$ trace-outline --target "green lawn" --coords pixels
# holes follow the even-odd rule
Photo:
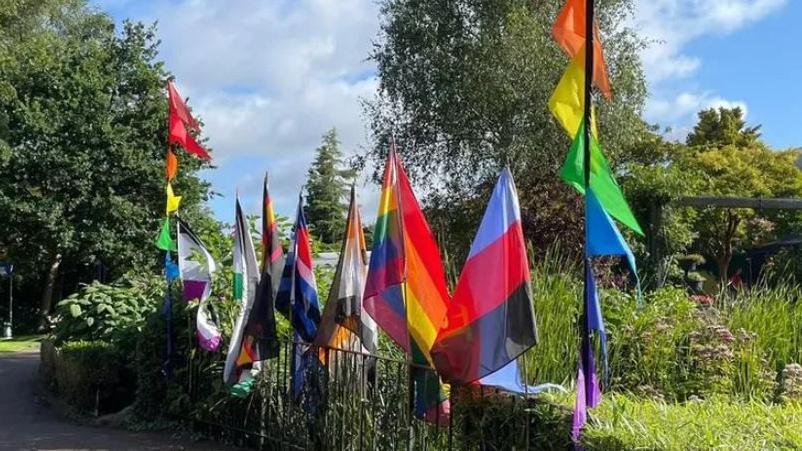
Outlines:
[[[41,340],[41,336],[37,335],[26,335],[12,338],[11,340],[0,339],[0,353],[6,353],[22,351],[30,351],[37,350],[39,346],[39,341]]]

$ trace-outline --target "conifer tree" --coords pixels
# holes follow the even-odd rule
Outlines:
[[[322,136],[322,145],[317,148],[315,159],[308,173],[308,179],[306,187],[308,196],[306,211],[307,219],[314,235],[322,244],[333,244],[338,240],[342,233],[345,221],[347,206],[344,201],[344,196],[347,190],[348,179],[353,176],[353,171],[343,168],[342,152],[339,147],[340,142],[337,137],[336,129],[332,128]]]

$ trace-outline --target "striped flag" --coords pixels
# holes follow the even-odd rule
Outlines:
[[[263,184],[262,221],[262,270],[253,306],[247,322],[237,365],[250,368],[257,362],[278,356],[279,348],[276,330],[275,307],[275,298],[284,262],[283,250],[279,240],[279,233],[268,188],[268,179],[266,174]]]
[[[249,354],[253,348],[251,343],[243,344],[243,340],[245,325],[248,323],[260,277],[256,254],[247,221],[245,217],[238,196],[235,202],[235,216],[233,262],[233,298],[241,302],[239,314],[233,330],[226,358],[224,370],[224,381],[230,385],[239,382],[249,375],[242,371],[250,366],[255,359],[254,355]]]
[[[431,353],[438,371],[446,381],[462,385],[471,383],[505,367],[537,342],[537,335],[531,294],[529,266],[521,225],[520,211],[515,185],[509,169],[504,169],[498,180],[454,292],[453,300],[449,307],[444,325],[440,330]],[[509,383],[517,382],[517,377]]]
[[[374,242],[364,296],[365,309],[391,338],[411,356],[413,363],[432,367],[430,351],[446,313],[449,298],[439,249],[412,190],[408,179],[392,147],[388,155],[374,234]],[[447,387],[442,385],[434,371],[415,369],[412,374],[415,387],[415,412],[418,417],[440,422],[447,421],[450,409],[446,393]]]
[[[300,195],[291,248],[288,252],[276,298],[276,309],[289,319],[294,329],[304,342],[310,342],[314,340],[321,317],[317,294],[317,290],[313,267],[311,247],[311,240],[303,209],[303,199]]]
[[[357,201],[355,188],[352,186],[345,234],[336,270],[327,301],[323,312],[320,326],[314,343],[319,346],[323,346],[360,351],[364,348],[367,353],[377,352],[377,332],[375,322],[364,311],[362,299],[367,271],[367,258],[364,236]]]
[[[199,304],[197,314],[197,329],[196,333],[199,344],[203,349],[212,352],[216,351],[219,347],[221,339],[221,333],[208,308],[208,299],[211,292],[212,276],[216,269],[215,261],[203,243],[184,221],[177,219],[178,239],[178,263],[180,274],[183,284],[183,293],[185,301],[198,300]],[[203,262],[196,261],[198,256],[203,257]]]

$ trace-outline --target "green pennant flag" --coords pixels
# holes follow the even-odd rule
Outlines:
[[[155,243],[158,248],[165,251],[173,251],[177,250],[175,241],[171,237],[169,227],[169,218],[165,218],[164,222],[162,226],[161,230]]]
[[[608,163],[603,154],[600,146],[596,139],[592,137],[590,155],[590,183],[596,196],[603,207],[610,215],[640,235],[644,234],[627,203],[619,186],[614,178]],[[581,194],[585,195],[584,178],[584,165],[585,125],[583,121],[572,143],[565,161],[561,169],[560,175],[563,181],[572,186]]]

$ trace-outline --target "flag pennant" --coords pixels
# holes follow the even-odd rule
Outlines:
[[[279,234],[271,199],[269,195],[267,174],[263,184],[262,221],[262,264],[261,275],[253,307],[245,328],[245,337],[242,344],[251,348],[241,351],[243,361],[249,358],[253,361],[261,361],[278,356],[279,350],[276,328],[275,310],[274,305],[284,261],[283,249],[279,239]]]
[[[355,188],[352,184],[345,234],[336,270],[314,344],[321,346],[325,346],[356,351],[364,351],[372,354],[377,352],[377,331],[375,322],[363,309],[362,300],[367,272],[367,257],[364,237]]]
[[[469,384],[505,367],[537,342],[535,318],[532,304],[529,267],[521,225],[520,208],[512,175],[506,167],[501,173],[490,200],[455,289],[443,326],[440,330],[431,352],[436,368],[445,381],[462,385]],[[507,382],[511,385],[516,383],[517,376]]]
[[[165,171],[168,182],[173,180],[177,174],[178,162],[177,156],[175,154],[172,150],[168,148],[166,159],[166,166]]]
[[[635,258],[633,253],[617,227],[605,210],[595,194],[595,188],[591,186],[585,197],[585,207],[586,257],[618,255],[625,257],[632,272],[637,282],[637,292],[638,302],[641,303],[641,290]]]
[[[584,61],[584,49],[581,49],[568,66],[549,100],[548,107],[552,114],[562,126],[571,139],[576,136],[584,117],[584,84],[585,80]],[[597,137],[598,133],[595,120],[595,111],[592,111],[592,134]]]
[[[449,298],[439,249],[412,190],[408,179],[392,147],[387,159],[374,236],[374,242],[363,301],[366,310],[383,330],[419,365],[433,365],[430,351],[446,313]],[[412,377],[415,388],[415,412],[417,416],[433,422],[448,421],[450,408],[446,394],[447,387],[442,385],[434,371],[415,369]]]
[[[173,212],[178,210],[182,197],[180,196],[175,196],[173,189],[169,181],[166,188],[166,198],[167,196],[166,205],[166,214],[168,215]]]
[[[254,348],[252,343],[246,343],[243,339],[245,326],[248,322],[253,306],[260,275],[255,251],[249,228],[238,197],[235,202],[235,215],[233,261],[233,293],[235,299],[240,301],[240,310],[232,334],[226,358],[223,376],[226,383],[235,384],[250,376],[246,369],[251,369],[256,357],[250,353]]]
[[[291,249],[288,253],[276,298],[276,309],[289,319],[294,329],[304,341],[310,343],[314,340],[321,317],[317,294],[317,290],[313,267],[310,237],[303,208],[303,198],[299,195],[299,200]]]
[[[164,251],[176,251],[176,245],[170,234],[170,230],[169,228],[170,222],[169,218],[165,218],[156,241],[156,247]]]
[[[585,269],[584,313],[582,318],[580,354],[576,384],[577,384],[577,393],[572,424],[572,437],[576,443],[587,420],[587,409],[596,407],[601,399],[601,391],[599,381],[596,374],[594,353],[591,333],[596,332],[599,336],[606,354],[606,336],[594,278],[592,272],[590,261],[586,261]]]
[[[584,48],[586,36],[586,17],[585,0],[568,0],[559,13],[553,27],[552,34],[555,40],[563,49],[570,58],[575,58]],[[598,22],[594,21],[594,66],[593,81],[596,86],[608,100],[612,98],[612,94],[602,47],[602,43],[599,32]],[[584,64],[584,56],[581,63]]]
[[[643,236],[643,231],[631,210],[619,186],[614,177],[600,146],[596,140],[592,138],[590,149],[590,184],[599,202],[607,213],[637,233]],[[562,166],[560,175],[563,181],[575,188],[580,194],[585,194],[584,177],[584,151],[585,135],[583,122],[572,143],[567,156]]]
[[[184,221],[178,218],[178,253],[179,257],[178,264],[183,284],[183,296],[186,301],[197,300],[199,304],[196,316],[196,323],[197,327],[196,334],[200,347],[208,351],[213,352],[219,348],[221,340],[221,333],[209,309],[208,305],[212,282],[212,276],[216,269],[216,263],[203,243]]]
[[[186,104],[178,92],[173,82],[169,80],[167,84],[169,108],[170,114],[175,116],[177,118],[188,128],[196,131],[200,129],[200,126],[198,122],[191,114]]]
[[[176,143],[182,146],[186,151],[196,155],[206,160],[210,160],[211,157],[206,150],[200,145],[189,131],[198,132],[200,129],[199,124],[190,113],[187,106],[175,88],[172,82],[168,81],[167,87],[168,93],[169,116],[168,123],[168,143]]]

